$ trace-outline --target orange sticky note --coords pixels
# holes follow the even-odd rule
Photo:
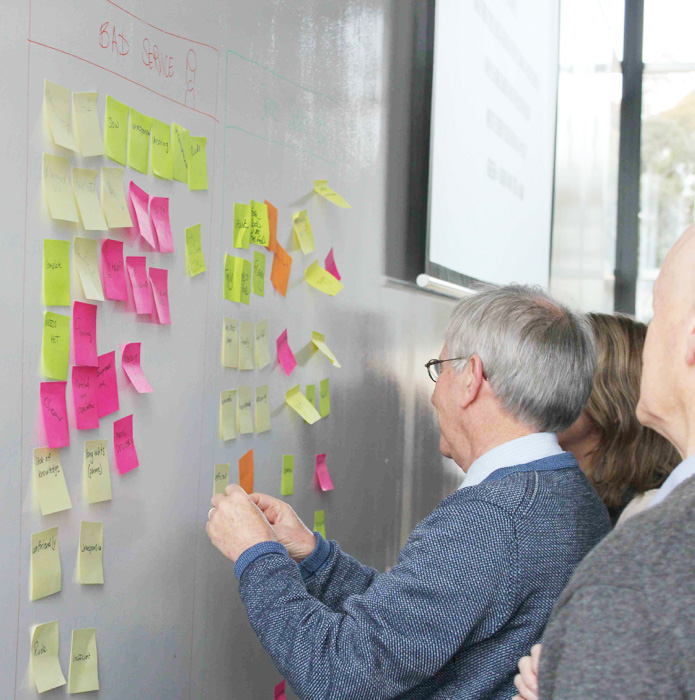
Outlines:
[[[253,449],[251,449],[239,459],[239,485],[249,494],[253,492],[254,478]]]
[[[292,257],[282,247],[276,239],[274,256],[271,274],[271,281],[274,287],[284,296],[286,295],[287,287],[292,264]]]
[[[276,251],[277,239],[277,217],[278,213],[276,207],[266,200],[264,202],[267,206],[268,211],[269,227],[270,236],[268,245],[266,246],[269,251],[274,252]]]

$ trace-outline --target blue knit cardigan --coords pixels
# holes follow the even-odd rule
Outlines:
[[[554,603],[580,560],[610,529],[610,521],[603,504],[568,452],[527,464],[496,471],[480,485],[463,488],[446,498],[412,533],[392,570],[381,574],[342,552],[337,544],[319,537],[314,553],[298,566],[279,543],[261,543],[243,553],[236,565],[240,591],[252,627],[282,675],[302,700],[375,700],[401,698],[509,700],[514,694],[513,680],[519,659],[539,640]]]

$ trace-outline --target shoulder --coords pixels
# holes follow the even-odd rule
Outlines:
[[[623,510],[618,520],[616,525],[622,525],[625,521],[648,508],[651,502],[658,491],[658,489],[652,489],[634,497]]]

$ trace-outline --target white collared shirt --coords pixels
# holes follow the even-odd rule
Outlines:
[[[664,501],[669,496],[671,492],[687,479],[695,474],[695,455],[691,455],[679,464],[671,473],[655,495],[648,507],[650,508]]]
[[[530,434],[507,442],[492,449],[473,462],[467,472],[464,481],[459,488],[475,486],[483,482],[490,474],[499,469],[517,465],[526,464],[534,461],[563,453],[555,433],[546,432]]]

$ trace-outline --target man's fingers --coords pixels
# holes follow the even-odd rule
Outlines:
[[[542,649],[542,644],[537,644],[532,647],[531,652],[531,664],[535,674],[538,674],[539,663]]]
[[[285,505],[284,502],[262,493],[250,493],[250,498],[263,513],[269,523],[274,524],[280,516]]]
[[[524,656],[519,662],[519,671],[525,686],[531,690],[535,695],[538,691],[538,684],[535,670],[533,668],[533,662],[531,656]]]
[[[222,500],[225,499],[223,495],[218,493],[213,496],[211,500],[211,504],[213,508],[217,508]]]
[[[537,694],[529,689],[521,675],[522,674],[517,674],[514,679],[514,684],[520,695],[523,700],[538,700]]]

